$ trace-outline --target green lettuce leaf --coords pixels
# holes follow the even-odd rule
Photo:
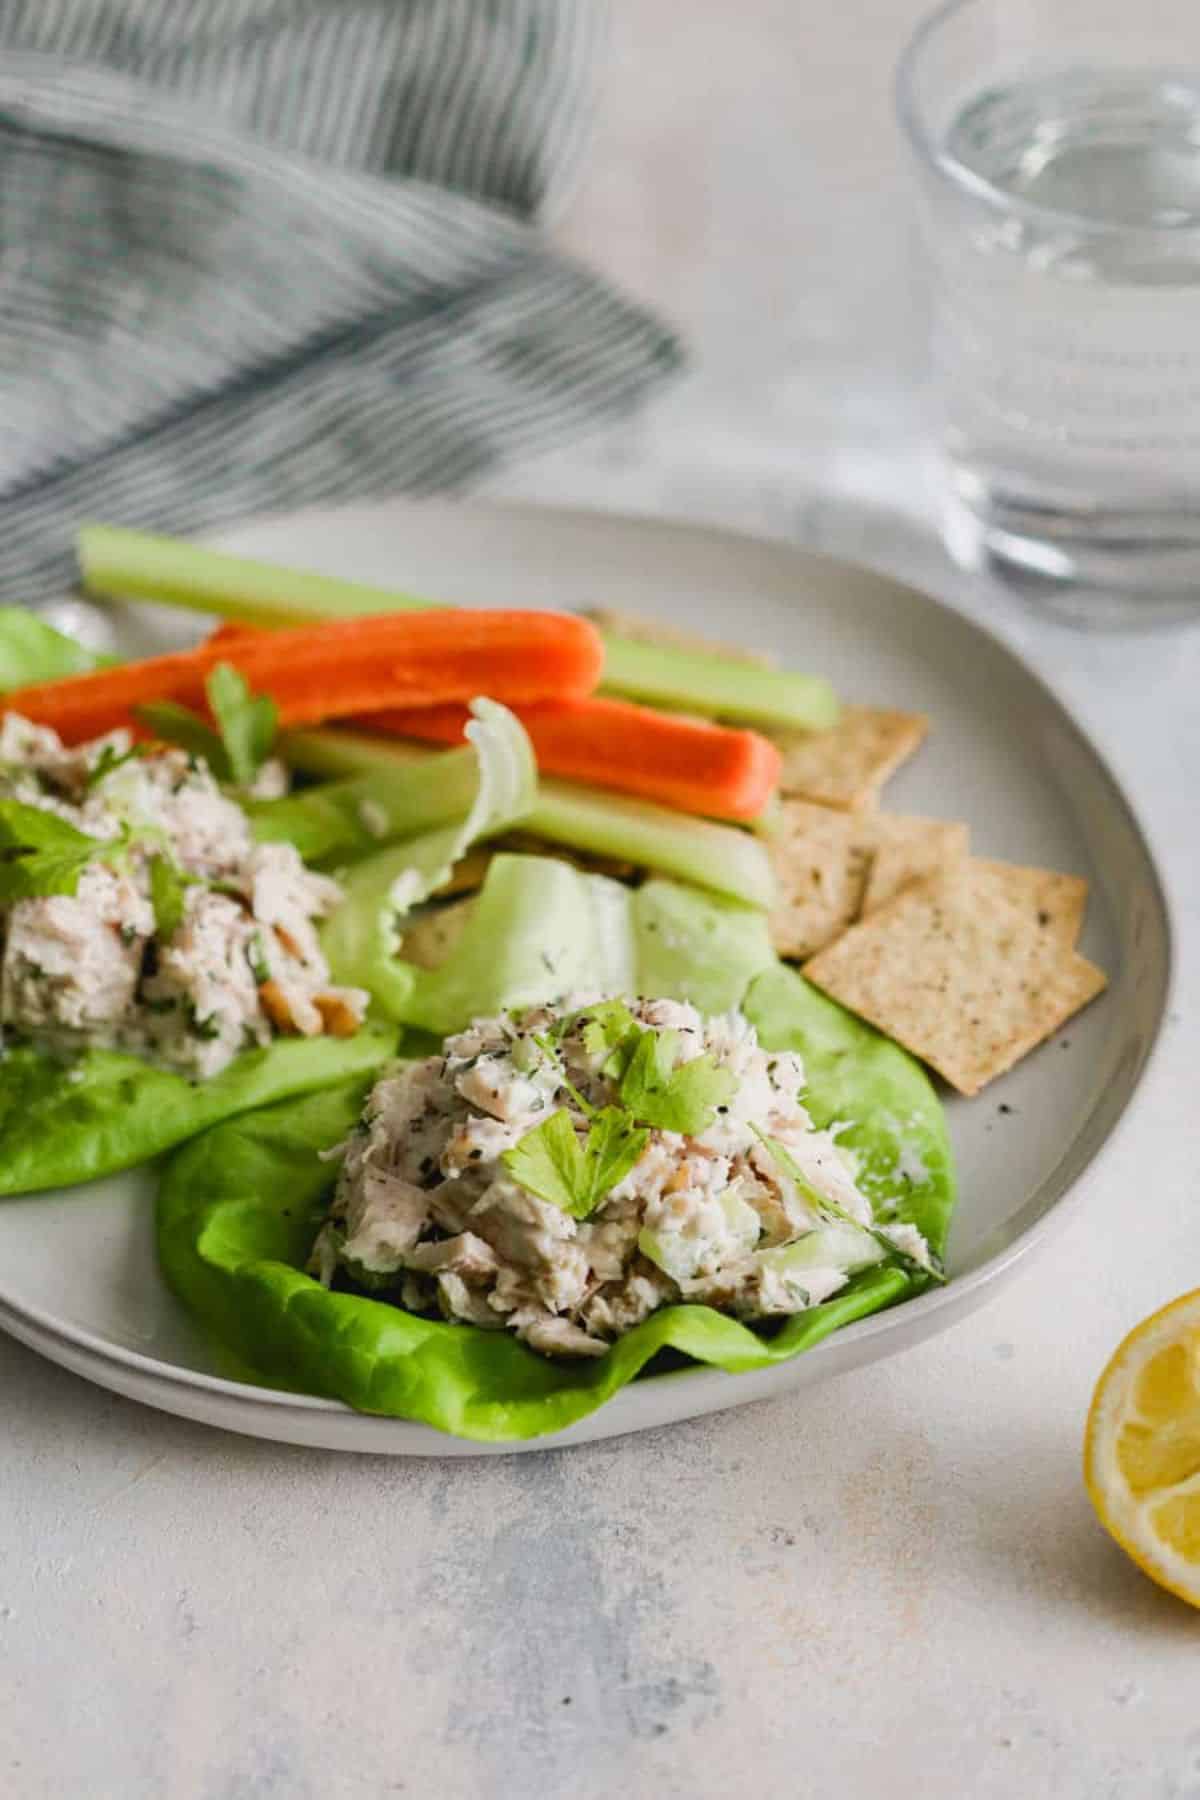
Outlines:
[[[318,1152],[343,1138],[357,1117],[362,1084],[242,1117],[196,1139],[171,1160],[159,1195],[158,1226],[162,1263],[174,1291],[260,1379],[342,1400],[364,1411],[412,1419],[482,1442],[526,1438],[560,1430],[598,1408],[666,1348],[731,1373],[762,1368],[801,1353],[840,1327],[919,1292],[924,1282],[894,1265],[863,1269],[840,1293],[765,1336],[705,1306],[679,1305],[661,1310],[589,1364],[549,1361],[506,1334],[415,1317],[383,1301],[326,1290],[302,1272],[335,1176]],[[841,1137],[859,1153],[863,1184],[877,1201],[900,1195],[884,1217],[914,1222],[940,1254],[954,1203],[954,1175],[945,1121],[933,1086],[911,1058],[762,953],[752,909],[742,908],[744,941],[718,902],[652,895],[645,921],[689,922],[695,963],[719,943],[730,955],[722,1002],[744,1005],[768,1048],[799,1050],[807,1066],[806,1105],[821,1124],[852,1122]],[[561,907],[578,904],[595,880],[539,858],[500,858],[499,901],[543,893],[548,917],[511,917],[509,937],[492,937],[487,968],[472,951],[472,968],[488,983],[487,1004],[471,1006],[463,989],[455,1022],[503,1001],[503,973],[535,979],[536,944],[558,941],[549,930]],[[650,981],[645,963],[634,962],[644,992],[685,999],[696,978],[682,942],[675,942]],[[699,977],[707,992],[718,991],[717,971],[707,966]],[[656,883],[623,900],[626,929],[632,905]],[[654,954],[657,931],[633,935]],[[576,929],[595,945],[594,921]],[[561,891],[544,884],[571,877]]]
[[[481,1443],[529,1438],[560,1430],[592,1412],[636,1376],[658,1352],[669,1349],[731,1373],[760,1369],[797,1355],[841,1326],[901,1299],[913,1286],[900,1270],[880,1267],[860,1273],[833,1299],[787,1321],[769,1340],[710,1308],[684,1304],[663,1309],[622,1338],[606,1356],[586,1363],[550,1361],[504,1333],[416,1317],[382,1301],[326,1289],[302,1271],[335,1176],[317,1152],[347,1135],[359,1113],[364,1088],[358,1083],[227,1122],[186,1145],[169,1163],[157,1199],[157,1231],[161,1265],[173,1291],[241,1363],[261,1380],[342,1400],[362,1411],[420,1421]]]
[[[689,999],[708,1014],[738,1005],[753,975],[773,964],[765,916],[759,909],[663,879],[652,879],[634,891],[607,877],[583,873],[555,858],[508,853],[494,857],[461,936],[443,966],[431,971],[413,966],[391,952],[389,936],[400,937],[398,918],[386,937],[377,928],[389,885],[415,847],[410,843],[371,861],[387,871],[376,884],[364,879],[369,863],[350,871],[348,899],[324,933],[325,948],[338,981],[370,987],[388,1017],[441,1036],[503,1008],[559,1001],[574,994],[630,995],[640,993]]]
[[[87,672],[113,659],[101,657],[44,622],[38,615],[22,606],[0,607],[0,692],[56,680],[75,674]]]
[[[336,982],[369,989],[382,1012],[400,1022],[421,1024],[425,1021],[412,1016],[413,968],[398,958],[403,917],[447,880],[456,864],[478,839],[509,827],[527,813],[536,792],[536,765],[530,741],[514,715],[495,703],[482,699],[472,702],[474,717],[465,730],[478,758],[477,789],[465,818],[381,851],[353,865],[343,876],[344,899],[324,928],[321,940]]]
[[[396,1032],[367,1027],[351,1038],[280,1039],[268,1046],[244,1052],[218,1075],[198,1084],[120,1051],[90,1050],[66,1064],[28,1046],[8,1047],[0,1064],[0,1196],[71,1185],[141,1164],[213,1125],[236,1115],[380,1068],[396,1051]]]

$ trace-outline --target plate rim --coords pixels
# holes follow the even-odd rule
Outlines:
[[[971,1311],[964,1303],[980,1288],[999,1287],[1001,1279],[1070,1220],[1083,1200],[1086,1177],[1119,1140],[1145,1096],[1148,1077],[1157,1064],[1178,979],[1178,924],[1151,826],[1143,818],[1106,753],[1067,701],[1017,647],[991,626],[937,593],[879,568],[793,542],[787,537],[668,515],[618,512],[599,507],[397,495],[252,515],[219,529],[195,534],[197,541],[241,553],[235,539],[250,531],[284,524],[309,528],[317,523],[396,511],[489,514],[496,518],[599,524],[662,535],[685,531],[693,536],[762,547],[889,584],[961,624],[1014,664],[1039,697],[1062,719],[1095,766],[1143,852],[1162,935],[1163,977],[1153,1022],[1120,1110],[1056,1199],[1017,1238],[950,1283],[842,1328],[805,1352],[803,1360],[826,1359],[893,1328],[896,1317],[910,1321],[922,1338],[939,1331],[938,1314]],[[99,1366],[84,1377],[103,1385],[106,1366],[146,1380],[268,1413],[356,1419],[395,1438],[432,1433],[462,1453],[553,1449],[597,1417],[614,1421],[613,1436],[640,1429],[637,1421],[616,1421],[641,1384],[631,1384],[573,1426],[533,1438],[494,1443],[467,1438],[396,1415],[367,1413],[339,1400],[190,1369],[124,1346],[4,1293],[0,1285],[0,1328],[52,1361],[54,1349],[33,1343],[20,1327],[73,1351],[72,1371],[83,1356]],[[708,1390],[729,1379],[725,1371],[701,1364],[652,1379]],[[760,1397],[731,1392],[728,1399],[695,1412],[721,1410]],[[1026,1199],[1031,1204],[1054,1182],[1061,1157]],[[780,1363],[764,1373],[780,1377],[776,1391],[784,1391],[791,1363]],[[378,1453],[401,1453],[402,1445],[381,1442],[363,1446]]]

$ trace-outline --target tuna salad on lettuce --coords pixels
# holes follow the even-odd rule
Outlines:
[[[442,1051],[379,1080],[344,1151],[330,1219],[317,1238],[309,1267],[328,1283],[338,1272],[410,1309],[493,1330],[509,1329],[538,1351],[595,1357],[664,1304],[697,1301],[750,1321],[801,1313],[842,1289],[852,1273],[901,1255],[930,1273],[929,1247],[911,1223],[875,1229],[872,1206],[855,1182],[856,1158],[828,1131],[815,1128],[800,1099],[805,1070],[796,1052],[766,1052],[739,1011],[706,1019],[690,1004],[671,1000],[603,1000],[580,1006],[543,1006],[476,1022],[446,1041]]]
[[[245,1369],[265,1380],[486,1442],[539,1436],[580,1420],[667,1352],[734,1373],[784,1362],[844,1325],[918,1293],[938,1279],[956,1189],[945,1116],[929,1079],[909,1055],[823,997],[771,953],[762,911],[659,877],[632,888],[543,856],[495,856],[479,893],[417,963],[403,959],[415,932],[400,930],[399,979],[388,996],[408,1027],[400,1059],[372,1078],[232,1119],[185,1146],[169,1163],[157,1203],[160,1258],[170,1285]]]
[[[0,722],[0,836],[7,862],[0,876],[0,1023],[5,1031],[59,1055],[94,1048],[127,1050],[198,1080],[218,1075],[241,1050],[266,1046],[278,1035],[352,1037],[364,1021],[369,995],[332,982],[316,929],[342,897],[336,882],[307,868],[291,844],[254,842],[246,812],[220,789],[204,761],[177,748],[137,749],[124,732],[67,749],[54,732],[9,713]]]
[[[477,701],[464,748],[431,759],[419,782],[398,769],[394,779],[329,783],[287,794],[288,772],[278,758],[230,754],[263,703],[234,678],[219,733],[190,716],[155,718],[155,728],[180,732],[191,748],[137,741],[121,730],[69,747],[51,730],[10,711],[0,718],[0,1194],[67,1185],[137,1165],[229,1116],[377,1070],[398,1047],[395,1021],[369,1015],[371,986],[333,974],[326,939],[352,883],[355,920],[367,931],[373,909],[393,919],[439,885],[476,836],[524,815],[536,786],[532,755],[522,727],[505,708]],[[0,642],[12,665],[41,672],[61,641],[44,628],[12,634],[0,612]]]

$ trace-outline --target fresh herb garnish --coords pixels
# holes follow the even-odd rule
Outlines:
[[[681,1036],[677,1030],[641,1028],[627,1007],[619,1001],[607,1001],[588,1008],[582,1032],[585,1049],[594,1056],[603,1056],[601,1072],[617,1083],[620,1104],[644,1125],[697,1137],[710,1126],[718,1109],[727,1103],[736,1089],[736,1078],[707,1052],[680,1065],[678,1058]]]
[[[628,1065],[641,1030],[627,1006],[621,1000],[602,1001],[590,1007],[580,1020],[584,1046],[590,1055],[602,1058],[601,1072],[617,1080]]]
[[[175,701],[148,701],[135,708],[135,716],[161,739],[179,746],[188,752],[189,771],[196,774],[205,763],[219,779],[231,779],[228,763],[219,734],[198,714]]]
[[[167,855],[157,854],[150,858],[148,865],[151,904],[154,912],[156,935],[163,940],[169,939],[182,923],[185,911],[185,897],[187,888],[195,883],[195,878],[185,874]]]
[[[502,1153],[501,1160],[515,1180],[529,1192],[578,1219],[586,1219],[606,1196],[635,1166],[650,1139],[648,1130],[636,1126],[627,1114],[617,1107],[606,1107],[593,1113],[582,1141],[567,1111],[559,1110],[523,1136],[514,1147]]]
[[[560,1095],[566,1093],[588,1123],[582,1140],[568,1113],[560,1109],[527,1133],[500,1160],[525,1189],[579,1219],[588,1217],[607,1193],[629,1173],[645,1150],[651,1127],[694,1136],[709,1128],[718,1106],[727,1101],[737,1085],[734,1076],[707,1054],[678,1065],[680,1033],[642,1028],[621,1001],[603,1002],[543,1033],[531,1034],[533,1042],[555,1067]],[[585,1047],[594,1056],[603,1056],[601,1072],[617,1083],[618,1103],[596,1109],[570,1081],[561,1060],[561,1039],[579,1020]]]
[[[231,664],[223,662],[215,667],[206,680],[206,696],[221,736],[233,781],[240,787],[249,787],[271,750],[277,729],[278,711],[274,701],[267,695],[253,695],[244,677]]]
[[[92,860],[119,847],[122,840],[101,841],[82,832],[56,814],[12,799],[0,801],[0,903],[56,895],[75,895],[82,872]]]
[[[243,676],[231,664],[222,662],[210,672],[204,687],[217,730],[190,708],[171,701],[150,702],[137,709],[137,716],[165,740],[178,744],[195,757],[202,757],[217,778],[247,789],[272,749],[277,726],[277,707],[268,695],[253,696]]]
[[[189,1034],[202,1041],[214,1041],[221,1036],[221,1022],[213,1015],[199,1016],[194,1003],[190,1000],[185,1003],[185,1013]]]
[[[791,1181],[807,1204],[822,1218],[849,1224],[867,1233],[884,1249],[890,1260],[910,1275],[944,1284],[947,1278],[932,1260],[927,1264],[898,1247],[882,1229],[872,1224],[864,1224],[838,1202],[819,1192],[807,1179],[783,1144],[751,1125],[752,1131]]]
[[[271,979],[270,970],[267,960],[264,940],[261,931],[257,931],[247,945],[247,957],[254,980],[258,986],[262,986]]]
[[[125,751],[119,752],[110,744],[104,744],[95,762],[88,771],[84,784],[85,790],[90,793],[101,781],[121,767],[145,754],[144,746],[136,744]]]
[[[704,1054],[678,1065],[679,1033],[670,1029],[659,1032],[648,1030],[642,1032],[619,1083],[618,1093],[623,1106],[641,1122],[662,1130],[698,1137],[712,1124],[718,1105],[729,1101],[737,1086],[733,1072],[718,1065],[711,1054]]]

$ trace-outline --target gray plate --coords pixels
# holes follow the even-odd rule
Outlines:
[[[636,1383],[571,1431],[521,1448],[588,1441],[747,1402],[897,1352],[971,1312],[1045,1237],[1071,1191],[1110,1137],[1135,1091],[1165,1013],[1171,937],[1161,885],[1138,820],[1105,762],[1059,701],[1010,650],[936,600],[877,575],[767,542],[687,526],[539,510],[392,503],[264,521],[225,539],[232,549],[461,603],[496,606],[620,606],[776,649],[787,663],[826,673],[848,698],[929,712],[935,725],[927,747],[888,789],[888,808],[969,820],[978,853],[1080,873],[1093,884],[1082,949],[1110,973],[1109,993],[978,1100],[947,1102],[963,1191],[949,1247],[950,1286],[850,1328],[788,1365],[738,1377],[699,1368]],[[6,1202],[0,1209],[0,1325],[48,1356],[100,1384],[172,1412],[263,1437],[334,1448],[405,1454],[464,1454],[479,1450],[414,1424],[359,1415],[337,1404],[221,1379],[208,1348],[159,1280],[151,1226],[152,1181],[142,1172],[76,1190]],[[118,643],[144,652],[179,639],[181,616],[119,610],[113,622]]]

